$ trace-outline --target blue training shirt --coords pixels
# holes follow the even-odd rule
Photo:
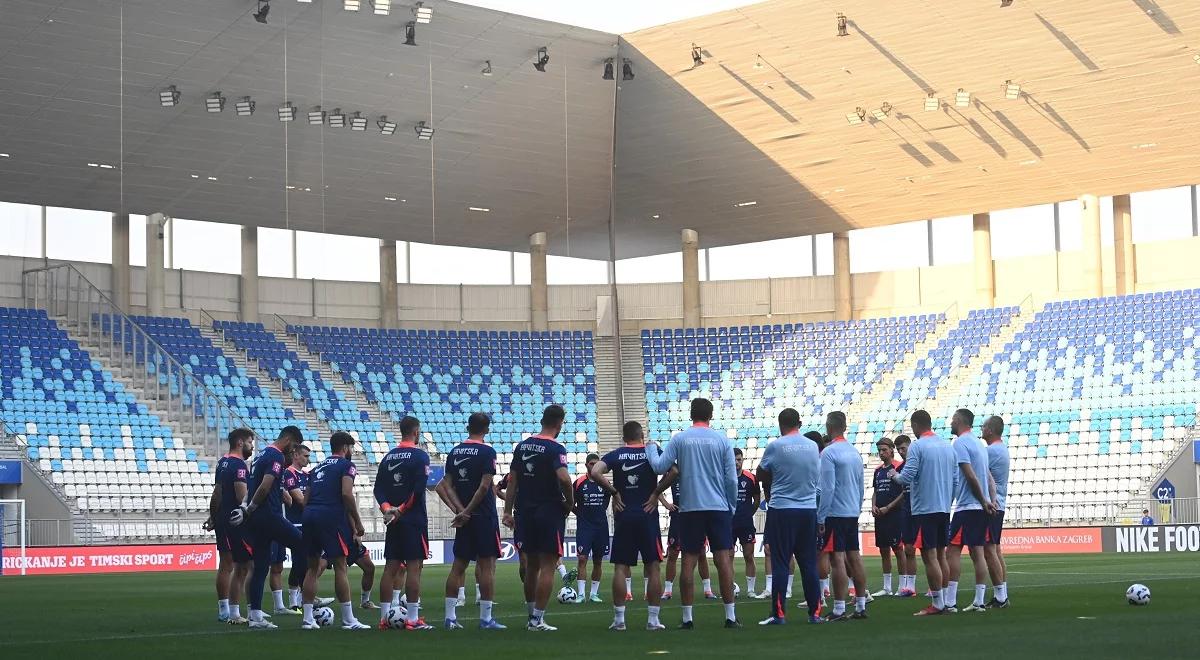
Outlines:
[[[301,471],[293,467],[289,467],[284,470],[283,477],[283,489],[289,492],[293,490],[300,490],[302,494],[307,492],[309,474]],[[285,507],[285,517],[291,522],[299,525],[302,521],[304,504],[294,504]]]
[[[1002,440],[997,440],[987,445],[989,471],[996,487],[996,499],[999,511],[1005,510],[1010,468],[1010,456],[1008,448]]]
[[[860,455],[844,438],[835,438],[821,453],[821,474],[819,490],[821,496],[817,513],[818,524],[823,524],[828,517],[845,518],[858,518],[862,508],[864,497],[864,486],[863,482],[864,464]]]
[[[579,526],[607,529],[607,511],[611,497],[601,486],[584,475],[577,478],[574,483],[575,503],[577,512],[576,517]]]
[[[816,509],[820,469],[821,453],[816,443],[803,436],[798,431],[779,438],[768,444],[759,465],[760,469],[771,473],[769,509]]]
[[[641,506],[653,495],[658,483],[657,476],[649,462],[645,444],[623,446],[604,455],[601,460],[612,470],[612,484],[620,495],[624,505],[624,511],[613,515],[615,520],[651,517],[657,518],[657,503],[653,512],[647,514]]]
[[[673,466],[678,466],[682,502],[676,502],[681,512],[702,511],[727,511],[731,513],[735,510],[737,497],[737,473],[732,447],[724,435],[710,428],[708,424],[698,423],[674,436],[664,450],[655,445],[649,445],[646,451],[649,462],[655,473],[663,474]]]
[[[497,454],[493,447],[480,441],[468,440],[455,446],[447,455],[444,474],[449,478],[457,496],[464,506],[471,501],[485,476],[494,477],[497,471],[496,462]],[[472,513],[472,516],[497,517],[494,490],[490,487],[483,500]]]
[[[345,515],[346,511],[342,496],[342,478],[348,476],[353,480],[358,472],[350,458],[334,455],[321,462],[310,472],[307,508],[315,512],[338,514]]]
[[[268,511],[278,516],[283,516],[282,491],[282,474],[286,460],[281,451],[272,444],[266,446],[253,461],[251,468],[250,480],[248,486],[248,496],[251,500],[266,476],[270,475],[274,477],[274,483],[260,509]]]
[[[417,526],[427,526],[426,493],[428,477],[431,472],[429,454],[423,449],[411,443],[402,443],[389,451],[380,462],[373,491],[376,501],[381,506],[385,503],[403,509],[397,521]]]
[[[527,438],[515,446],[510,471],[518,481],[517,498],[514,507],[515,512],[530,511],[549,506],[563,507],[563,495],[559,485],[557,473],[558,469],[567,467],[567,454],[564,446],[552,438],[536,435]]]
[[[967,431],[956,438],[952,444],[957,465],[969,464],[980,486],[984,497],[988,497],[989,461],[987,451],[983,443],[971,432]],[[982,503],[975,495],[971,489],[969,483],[962,473],[959,467],[956,473],[956,483],[955,496],[952,511],[967,510],[979,510],[983,508]]]
[[[735,529],[753,527],[753,517],[755,512],[754,495],[758,490],[758,482],[754,475],[748,470],[742,470],[738,477],[737,502],[733,517],[733,524]]]
[[[955,476],[958,472],[954,451],[949,442],[932,432],[928,432],[912,442],[904,466],[897,478],[900,483],[909,487],[910,510],[913,516],[935,513],[950,513],[955,484]]]
[[[241,504],[235,492],[234,484],[238,482],[247,483],[248,469],[244,459],[237,455],[227,454],[218,461],[215,472],[215,484],[219,486],[221,501],[217,515],[216,522],[222,522],[227,521],[230,513]]]

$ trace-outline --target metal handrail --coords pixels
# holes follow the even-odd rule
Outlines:
[[[94,343],[132,385],[141,387],[146,399],[155,404],[157,413],[165,413],[165,423],[180,431],[189,431],[191,439],[205,455],[215,460],[219,457],[223,433],[239,426],[253,427],[159,343],[72,264],[64,263],[25,270],[22,274],[22,295],[26,307],[47,309],[51,316],[62,317],[90,340],[100,339]],[[133,341],[131,351],[126,351],[124,341],[130,332],[141,342]],[[114,330],[119,323],[122,335],[118,343]],[[105,318],[109,321],[109,332],[102,331]],[[178,383],[178,393],[171,393],[172,382]],[[205,422],[197,429],[197,416]],[[154,363],[153,373],[146,365]],[[161,377],[165,373],[165,388]]]

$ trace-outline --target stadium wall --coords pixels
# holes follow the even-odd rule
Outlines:
[[[834,318],[834,285],[832,276],[701,282],[701,311],[705,326],[821,321]],[[530,321],[529,286],[400,284],[398,288],[400,326],[440,329],[527,329]],[[960,312],[978,306],[971,263],[863,273],[852,275],[853,313],[859,318],[941,312],[956,307]],[[291,321],[329,325],[378,326],[380,290],[377,283],[261,277],[260,282],[260,316],[267,320],[275,313]],[[994,261],[997,305],[1014,305],[1031,297],[1034,303],[1090,296],[1082,271],[1082,252],[1059,252]],[[201,309],[218,318],[233,319],[237,317],[239,275],[173,270],[164,279],[167,312],[197,319]],[[1200,237],[1135,244],[1138,292],[1184,288],[1200,285]],[[679,327],[683,316],[681,283],[619,284],[622,332],[633,333],[644,328]],[[549,287],[549,320],[552,329],[595,329],[598,297],[610,295],[608,285],[557,285]],[[21,306],[21,270],[43,266],[43,260],[0,256],[0,305]],[[75,262],[76,266],[103,291],[111,291],[111,265]],[[145,268],[133,267],[131,275],[131,305],[135,313],[145,312]],[[1103,250],[1104,294],[1113,295],[1116,291],[1113,248]]]

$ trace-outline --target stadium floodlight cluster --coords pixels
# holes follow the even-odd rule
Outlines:
[[[323,126],[327,123],[330,128],[344,128],[348,126],[355,131],[365,131],[371,122],[369,116],[360,111],[355,111],[349,115],[338,108],[326,112],[320,105],[311,108],[305,115],[307,123],[312,126]],[[214,91],[205,97],[205,108],[207,113],[222,113],[227,104],[228,99],[221,91]],[[159,92],[160,106],[165,107],[173,107],[179,104],[182,94],[175,85],[170,85]],[[256,102],[249,96],[241,96],[234,105],[236,117],[251,117],[256,111]],[[290,101],[286,101],[277,108],[277,119],[281,122],[291,122],[297,119],[297,107]],[[388,136],[394,135],[398,126],[397,122],[389,120],[385,114],[381,114],[375,122],[381,135]],[[432,139],[433,129],[422,122],[417,125],[417,137],[422,140]],[[485,76],[490,74],[490,61],[485,72]]]

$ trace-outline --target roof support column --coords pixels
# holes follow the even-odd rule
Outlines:
[[[152,213],[147,217],[146,228],[146,302],[147,314],[153,316],[162,316],[165,304],[165,283],[164,260],[165,244],[164,237],[166,225],[169,220],[163,213]]]
[[[992,308],[995,303],[995,284],[990,225],[990,212],[972,214],[972,219],[974,254],[974,279],[976,291],[977,304],[983,308]]]
[[[1100,209],[1098,196],[1090,194],[1080,195],[1081,215],[1081,225],[1083,256],[1082,268],[1084,289],[1086,295],[1090,297],[1101,297],[1103,293],[1103,281],[1100,220]]]
[[[112,249],[111,260],[113,301],[124,313],[129,313],[131,279],[130,260],[130,238],[129,215],[125,213],[114,213],[112,215]]]
[[[536,331],[548,331],[548,290],[547,267],[547,233],[538,231],[530,236],[530,280],[531,330]]]
[[[681,233],[682,253],[682,291],[683,323],[684,327],[691,328],[701,327],[698,232],[691,229],[683,229]]]
[[[258,235],[256,226],[244,225],[241,229],[241,269],[239,297],[239,314],[241,322],[256,323],[259,319],[259,280],[258,257]]]
[[[1135,254],[1132,236],[1132,227],[1131,204],[1130,195],[1114,195],[1112,199],[1113,215],[1114,257],[1117,295],[1128,295],[1136,292],[1136,269]]]
[[[380,296],[380,327],[386,329],[393,329],[398,328],[398,286],[397,245],[394,240],[381,240],[379,242]]]
[[[849,242],[848,232],[834,232],[833,237],[834,300],[835,320],[847,321],[852,319],[853,299],[850,269]]]

